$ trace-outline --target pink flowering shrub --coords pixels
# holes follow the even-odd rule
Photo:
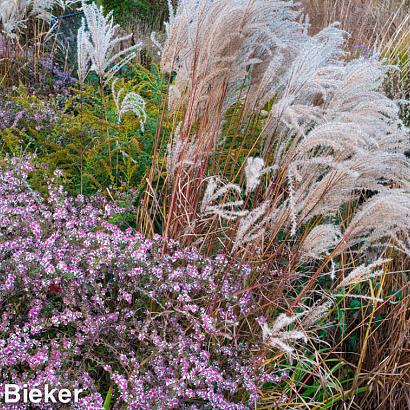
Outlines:
[[[7,100],[6,99],[0,102],[0,131],[7,129],[18,129],[23,132],[30,130],[38,131],[47,130],[51,130],[58,120],[58,116],[54,108],[49,105],[48,104],[33,97],[24,99],[24,97],[19,99],[19,101]],[[22,94],[26,89],[21,89]]]
[[[252,292],[244,290],[250,268],[229,264],[225,257],[204,258],[194,249],[180,249],[177,243],[166,244],[159,236],[150,241],[131,229],[123,230],[109,222],[111,217],[122,210],[98,198],[68,198],[63,190],[50,185],[46,199],[30,188],[27,175],[34,169],[28,161],[8,160],[0,173],[0,391],[4,393],[4,383],[12,382],[40,388],[47,383],[53,387],[86,389],[79,404],[72,408],[101,409],[105,394],[111,384],[114,388],[114,409],[246,409],[257,399],[259,387],[265,382],[276,382],[280,378],[263,372],[257,357],[252,357],[253,347],[244,339],[243,320],[254,304]],[[50,408],[43,404],[35,408]]]

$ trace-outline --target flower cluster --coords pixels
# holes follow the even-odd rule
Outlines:
[[[57,62],[47,56],[43,58],[39,61],[41,65],[44,69],[46,73],[40,74],[40,80],[45,80],[50,81],[49,77],[51,77],[51,80],[53,91],[57,94],[61,94],[65,95],[69,94],[69,87],[76,83],[78,81],[73,77],[71,76],[69,72],[61,68]]]
[[[99,198],[68,198],[62,188],[49,186],[47,199],[30,188],[28,175],[34,170],[30,162],[9,158],[0,173],[0,394],[4,391],[4,383],[11,382],[40,388],[46,384],[56,387],[87,389],[76,409],[101,409],[109,385],[114,386],[114,408],[145,409],[247,409],[258,399],[258,388],[266,382],[277,382],[281,377],[264,370],[249,340],[249,329],[244,319],[255,304],[254,294],[245,288],[250,272],[248,267],[232,263],[223,255],[205,259],[196,249],[182,249],[177,242],[166,243],[160,236],[150,240],[130,229],[122,230],[109,221],[122,209]],[[44,403],[37,408],[49,408]]]
[[[57,122],[58,116],[54,109],[50,106],[43,102],[28,101],[23,104],[9,100],[4,100],[0,105],[0,130],[17,128],[23,132],[27,130],[28,128],[36,131],[40,131],[51,126]]]

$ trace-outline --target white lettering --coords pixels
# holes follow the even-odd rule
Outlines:
[[[57,402],[55,396],[54,398],[54,393],[58,390],[55,388],[49,391],[49,388],[47,384],[45,385],[44,396],[44,401],[45,403],[49,403],[51,401],[52,403],[56,403]]]
[[[85,390],[82,389],[75,389],[74,392],[74,402],[77,403],[78,403],[79,399],[79,394]]]
[[[21,397],[19,393],[20,389],[18,385],[14,384],[6,384],[5,387],[5,403],[17,403],[19,402]]]
[[[67,389],[63,389],[59,391],[58,395],[58,399],[60,403],[69,403],[71,400],[71,396],[72,398],[71,392]]]
[[[31,403],[40,403],[42,398],[42,394],[41,390],[35,388],[29,391],[29,396],[28,396],[30,404]]]
[[[44,391],[39,388],[30,388],[26,383],[21,387],[16,384],[5,384],[4,400],[6,404],[13,403],[20,403],[18,402],[35,404],[44,403],[62,403],[66,404],[71,402],[78,403],[80,394],[85,390],[83,389],[74,389],[73,392],[66,388],[59,390],[56,388],[51,388],[47,383],[44,387]],[[2,408],[0,404],[0,410]]]
[[[23,401],[24,403],[28,403],[29,402],[28,399],[28,389],[27,391],[28,386],[29,385],[25,384],[23,386]]]

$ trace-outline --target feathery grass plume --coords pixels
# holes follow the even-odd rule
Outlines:
[[[144,126],[147,119],[147,116],[145,108],[145,101],[138,93],[134,92],[130,92],[125,95],[121,100],[121,98],[124,93],[124,89],[122,87],[117,93],[116,89],[116,85],[119,79],[114,79],[112,83],[112,93],[113,97],[117,110],[118,119],[118,123],[122,122],[122,118],[127,112],[131,112],[141,119],[140,124],[141,130],[144,131]]]
[[[170,29],[173,25],[174,24],[175,16],[176,13],[174,7],[172,3],[172,0],[167,0],[168,11],[169,17],[168,21],[164,22],[164,23],[166,34],[169,38],[170,33]]]
[[[246,179],[246,193],[248,194],[252,192],[257,188],[260,183],[260,179],[263,174],[264,168],[264,160],[258,157],[254,158],[255,157],[250,157],[247,161],[246,166],[244,170]]]
[[[131,112],[141,119],[140,124],[141,130],[144,131],[144,127],[147,120],[147,116],[145,108],[145,101],[137,92],[131,92],[126,94],[121,103],[120,109],[118,113],[119,117],[119,121],[121,121],[123,116],[128,112]]]
[[[80,3],[83,0],[54,0],[56,6],[58,6],[61,10],[65,11],[65,10],[69,9],[76,4]]]
[[[175,13],[171,10],[171,18],[167,25],[168,37],[164,47],[161,63],[164,71],[175,71],[177,75],[175,85],[181,94],[186,94],[194,112],[201,110],[210,102],[222,101],[222,113],[231,104],[237,101],[244,81],[249,77],[253,88],[258,88],[261,76],[260,72],[268,63],[277,50],[294,49],[300,25],[296,20],[299,13],[293,2],[283,1],[269,1],[257,0],[250,2],[246,0],[209,1],[184,0],[178,3]],[[171,106],[175,105],[170,101]]]
[[[26,13],[28,1],[24,0],[0,0],[0,20],[2,31],[6,36],[12,39],[18,37],[21,30],[27,26],[25,25],[26,19]]]
[[[306,311],[302,320],[301,319],[301,324],[304,329],[309,329],[316,325],[316,324],[326,316],[334,304],[333,298],[331,297],[335,295],[329,295],[327,300],[324,299],[318,302],[313,306]]]
[[[50,22],[50,21],[52,17],[52,12],[53,8],[56,4],[56,0],[30,0],[31,11],[30,14],[36,18],[46,21],[46,22]]]
[[[360,244],[363,250],[373,247],[380,247],[385,243],[384,239],[392,238],[396,242],[397,240],[399,250],[405,251],[406,247],[403,248],[403,241],[409,240],[410,236],[410,192],[393,188],[392,190],[382,192],[368,200],[354,216],[346,230],[346,234],[349,240],[351,245]],[[392,242],[388,240],[387,244]]]
[[[391,204],[391,218],[396,218],[387,230],[384,225],[386,217],[379,212],[374,213],[366,231],[370,242],[398,233],[397,225],[400,217],[401,231],[408,220],[408,210],[401,204],[410,193],[410,168],[404,152],[410,148],[408,132],[399,118],[399,106],[382,93],[383,82],[391,68],[373,56],[355,59],[347,58],[344,48],[347,34],[335,25],[331,25],[313,36],[308,35],[302,23],[288,24],[289,19],[297,19],[292,3],[273,2],[269,6],[257,8],[237,1],[230,17],[242,18],[238,27],[232,22],[233,35],[225,41],[220,40],[218,45],[224,45],[227,52],[225,60],[214,53],[214,39],[219,37],[226,10],[223,6],[231,2],[209,2],[202,0],[195,11],[191,1],[182,2],[176,13],[164,51],[162,63],[169,70],[175,65],[177,89],[190,100],[188,117],[201,110],[200,101],[205,95],[209,110],[218,105],[239,97],[241,81],[247,76],[249,81],[244,83],[248,102],[253,94],[258,111],[270,101],[271,107],[258,137],[263,140],[262,148],[263,156],[253,165],[254,174],[250,173],[250,163],[244,165],[246,178],[251,181],[246,193],[254,189],[264,171],[261,164],[278,170],[266,180],[262,195],[247,203],[246,209],[236,209],[235,213],[242,212],[235,236],[233,250],[249,245],[250,239],[285,231],[295,242],[304,240],[298,237],[299,228],[313,229],[314,225],[307,225],[315,218],[333,219],[341,207],[364,196],[365,201],[377,192]],[[265,49],[276,50],[265,57],[252,48],[256,33],[246,25],[248,17],[262,26],[265,17],[257,13],[266,13],[276,21],[266,25],[267,32],[274,27],[275,41],[264,43]],[[269,63],[271,58],[272,64],[261,84],[265,87],[254,87],[254,71],[265,67],[259,60]],[[221,194],[207,210],[220,210],[226,198]],[[342,240],[336,246],[334,237],[328,241],[341,252],[350,243]],[[239,41],[234,35],[239,26],[243,28],[242,34],[252,38]],[[232,73],[236,86],[231,89],[223,73]],[[403,201],[395,201],[396,192],[392,186],[402,189]],[[289,49],[277,47],[279,39],[292,44]],[[335,224],[334,232],[341,232],[342,236],[351,234]],[[244,65],[233,68],[230,64],[242,58]],[[252,50],[247,59],[242,56],[243,49]],[[211,28],[209,36],[204,40],[204,27]],[[220,62],[224,68],[220,75],[216,68]],[[209,72],[213,72],[212,81],[207,82]],[[240,207],[241,199],[237,199],[236,206]],[[234,48],[231,39],[238,40]],[[187,32],[193,36],[188,41]],[[272,235],[268,243],[273,245]],[[268,197],[274,191],[274,198]]]
[[[255,96],[255,100],[266,104],[273,95],[276,100],[270,111],[262,135],[266,137],[265,152],[271,147],[273,136],[272,132],[279,126],[303,136],[310,127],[309,124],[317,122],[323,111],[320,106],[321,100],[325,98],[335,85],[342,63],[341,58],[344,54],[343,47],[346,34],[335,26],[330,26],[313,37],[306,36],[300,33],[298,48],[293,58],[284,60],[285,67],[281,70],[277,70],[268,74],[272,79],[270,92],[265,96],[261,91]]]
[[[198,149],[194,138],[190,141],[186,139],[180,137],[182,123],[180,122],[176,128],[172,135],[172,141],[167,145],[166,166],[168,176],[172,179],[174,177],[176,172],[179,167],[196,166],[200,165],[202,161],[202,158],[198,158]]]
[[[408,256],[410,256],[410,233],[408,232],[407,231],[407,235],[403,235],[403,237],[396,238],[395,243],[395,248],[397,249],[404,254]]]
[[[333,296],[337,297],[350,298],[356,299],[360,299],[366,301],[370,301],[372,304],[377,303],[383,303],[384,301],[384,299],[376,297],[369,296],[356,294],[336,294]]]
[[[301,255],[302,260],[318,259],[325,254],[327,254],[330,249],[334,249],[338,243],[341,237],[340,227],[332,224],[322,224],[314,227],[308,234],[304,240],[301,248],[302,256]]]
[[[220,186],[221,182],[218,178],[213,177],[209,179],[201,205],[201,213],[204,215],[215,214],[226,220],[232,221],[247,214],[247,211],[237,211],[235,208],[243,205],[243,200],[234,200],[221,203],[215,204],[217,200],[229,194],[241,194],[241,189],[238,185],[230,183]]]
[[[382,266],[391,260],[385,259],[378,259],[378,260],[369,265],[362,265],[356,268],[347,276],[340,282],[336,288],[338,290],[349,286],[358,283],[365,281],[384,274],[385,273],[383,269],[375,269]]]
[[[172,178],[174,175],[179,163],[179,159],[181,154],[184,150],[184,145],[180,138],[181,126],[181,121],[176,127],[174,131],[171,136],[171,143],[167,144],[166,167],[168,175]]]
[[[78,78],[80,82],[81,86],[83,86],[86,78],[90,70],[90,61],[91,63],[89,52],[89,33],[86,29],[85,21],[83,18],[81,25],[77,33],[77,70]]]
[[[84,14],[87,28],[89,36],[84,36],[84,40],[91,60],[91,70],[97,73],[101,81],[104,79],[107,84],[120,69],[135,57],[136,51],[141,45],[137,44],[116,52],[115,49],[120,43],[129,40],[132,36],[132,34],[124,36],[116,36],[119,26],[114,24],[112,11],[105,15],[102,6],[98,7],[94,2],[89,4],[83,0],[82,3],[82,10]]]
[[[299,330],[285,330],[290,325],[294,323],[302,317],[305,313],[301,313],[290,316],[283,314],[279,315],[271,328],[266,322],[262,326],[262,335],[264,343],[272,347],[274,347],[286,353],[290,358],[295,349],[290,343],[298,340],[307,341],[305,333]]]
[[[245,246],[256,239],[260,239],[265,234],[267,226],[269,226],[270,221],[273,217],[274,213],[268,211],[270,207],[271,203],[268,199],[259,206],[253,209],[244,217],[240,219],[239,226],[236,233],[235,239],[233,245],[233,251],[237,251],[240,247]]]
[[[275,166],[265,167],[265,164],[263,158],[257,157],[249,157],[246,162],[246,166],[245,166],[244,170],[246,181],[246,195],[252,192],[260,185],[262,176],[276,170],[279,167]]]
[[[304,114],[303,106],[315,99],[318,93],[324,93],[333,86],[332,82],[334,73],[325,69],[326,64],[336,70],[341,63],[340,58],[344,56],[343,46],[346,36],[345,32],[332,25],[312,37],[307,36],[305,32],[300,31],[298,41],[294,48],[293,55],[285,55],[278,64],[278,57],[273,57],[271,64],[264,74],[264,86],[257,89],[252,99],[260,109],[275,96],[275,104],[271,110],[267,126],[269,130],[269,124],[281,120],[285,123],[289,123],[296,127],[297,123],[292,117],[298,115],[303,120],[302,125],[311,118],[315,119],[315,110],[310,109]]]
[[[157,37],[157,33],[156,32],[152,32],[150,36],[151,41],[154,45],[156,47],[158,56],[161,56],[163,50],[163,46],[162,45]]]
[[[288,200],[290,213],[291,227],[290,233],[291,237],[295,236],[296,235],[297,227],[297,216],[295,206],[295,198],[294,177],[291,168],[290,169],[289,167],[287,176],[288,188]]]

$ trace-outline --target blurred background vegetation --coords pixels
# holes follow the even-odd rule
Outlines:
[[[163,23],[167,17],[167,0],[98,0],[97,3],[103,6],[105,10],[113,10],[115,18],[119,24],[125,27],[136,25],[141,25],[145,28],[150,28],[156,30],[162,29]]]

